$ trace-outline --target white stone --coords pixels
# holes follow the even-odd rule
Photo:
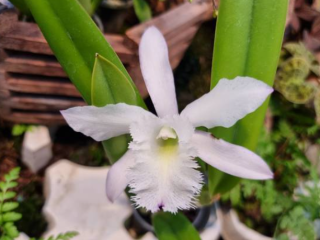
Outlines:
[[[127,198],[124,193],[115,203],[108,202],[105,192],[105,182],[109,167],[87,167],[78,165],[66,160],[61,160],[51,166],[46,170],[45,181],[45,192],[46,202],[43,211],[49,224],[49,230],[43,235],[46,237],[69,231],[76,231],[80,234],[73,240],[114,240],[118,239],[125,240],[132,240],[124,226],[124,222],[132,213],[132,208]]]
[[[235,211],[231,209],[230,211],[226,212],[224,212],[220,209],[217,210],[218,218],[220,219],[221,223],[221,233],[223,237],[223,239],[228,240],[236,240],[234,239],[241,240],[272,240],[272,238],[264,236],[261,234],[249,228],[241,222],[240,221]]]
[[[48,164],[48,163],[52,157],[52,144],[48,128],[44,126],[38,126],[40,127],[35,127],[30,131],[26,132],[24,136],[22,148],[22,162],[28,166],[31,171],[35,173],[44,166]]]
[[[17,239],[16,237],[15,240],[29,240],[30,238],[24,233],[20,233]]]
[[[49,224],[48,230],[44,235],[45,238],[69,231],[76,231],[80,234],[72,240],[132,240],[132,238],[128,233],[124,226],[124,222],[132,213],[132,207],[124,192],[115,203],[108,202],[105,192],[105,182],[109,167],[87,167],[76,164],[66,160],[61,160],[47,168],[45,176],[45,193],[46,201],[43,212]],[[216,218],[213,214],[209,220],[205,230],[201,234],[201,239],[206,240],[216,240],[220,235],[220,221],[216,222]],[[149,232],[142,237],[141,240],[156,240],[155,236]]]

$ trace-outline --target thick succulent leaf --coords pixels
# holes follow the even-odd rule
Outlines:
[[[309,64],[305,58],[299,57],[292,57],[285,61],[280,65],[280,69],[278,74],[277,75],[277,79],[284,81],[291,78],[297,78],[302,79],[302,82],[308,76],[310,71],[309,68],[310,68]]]
[[[275,75],[279,58],[284,31],[288,0],[244,0],[240,1],[228,0],[221,0],[220,3],[214,50],[212,72],[212,88],[217,84],[220,79],[225,78],[232,79],[238,76],[249,76],[261,80],[272,86]],[[228,141],[245,147],[254,151],[260,134],[268,102],[267,100],[258,110],[239,121],[236,125],[229,129],[221,128],[214,129],[213,132],[216,136]],[[215,192],[218,188],[221,193],[229,190],[231,186],[225,183],[236,182],[232,177],[223,174],[222,176],[217,178],[221,182],[218,184],[210,178],[214,178],[217,171],[210,168],[209,171],[209,183],[210,191]]]
[[[181,213],[174,214],[174,215],[167,212],[159,212],[154,215],[152,220],[156,235],[159,240],[186,240],[184,239],[193,240],[201,240],[198,232],[185,216]]]
[[[300,80],[300,79],[297,80],[294,78],[283,81],[276,81],[275,85],[277,90],[281,93],[282,93],[285,98],[289,101],[298,104],[304,104],[308,102],[314,97],[316,89],[315,86],[309,83]]]
[[[79,2],[83,7],[89,15],[92,15],[95,11],[98,6],[102,0],[78,0]],[[10,0],[10,2],[24,14],[29,15],[31,14],[27,4],[26,5],[26,0]]]

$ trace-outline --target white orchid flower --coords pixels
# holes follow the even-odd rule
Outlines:
[[[154,27],[150,27],[145,32],[141,40],[139,51],[141,68],[145,82],[158,116],[151,113],[138,106],[133,106],[122,103],[100,107],[91,106],[75,107],[61,112],[71,128],[93,138],[97,141],[103,141],[121,135],[131,133],[132,141],[129,145],[129,150],[109,170],[106,189],[108,198],[113,201],[119,196],[128,184],[134,196],[132,199],[138,207],[144,207],[154,213],[160,209],[174,213],[182,209],[188,209],[195,206],[195,198],[200,192],[203,182],[203,177],[194,158],[199,157],[208,164],[226,173],[243,178],[252,179],[271,179],[273,175],[267,164],[257,155],[243,147],[237,146],[215,138],[211,134],[195,130],[196,127],[203,126],[210,128],[219,126],[230,127],[246,115],[254,111],[262,104],[273,89],[264,83],[249,77],[238,77],[233,80],[221,79],[215,88],[197,100],[191,103],[179,114],[177,105],[173,75],[169,62],[166,42],[161,33]]]
[[[10,1],[6,0],[0,0],[0,4],[1,4],[9,8],[13,8],[14,7],[12,3]]]

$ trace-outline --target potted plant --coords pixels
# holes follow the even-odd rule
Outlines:
[[[148,28],[142,38],[139,48],[141,69],[158,116],[146,110],[146,105],[125,68],[113,50],[76,1],[47,0],[42,1],[28,0],[27,5],[39,25],[55,55],[87,104],[92,105],[68,109],[62,112],[69,125],[74,129],[103,142],[104,147],[112,166],[108,173],[106,186],[108,199],[113,202],[129,184],[131,199],[135,205],[153,212],[153,225],[158,239],[178,238],[199,239],[199,233],[179,210],[186,210],[196,206],[196,199],[200,192],[206,196],[207,204],[215,200],[218,194],[223,194],[235,186],[239,180],[223,173],[255,179],[270,179],[273,175],[268,166],[254,151],[265,113],[267,102],[256,112],[252,112],[261,105],[272,91],[271,87],[276,69],[284,27],[287,3],[274,0],[266,5],[264,1],[251,1],[252,8],[242,1],[234,7],[234,1],[226,0],[221,2],[215,44],[211,91],[186,107],[179,116],[176,102],[173,78],[165,39],[155,27]],[[262,56],[266,59],[261,66],[256,64]],[[216,117],[216,121],[208,121],[207,116]],[[215,107],[216,114],[210,114],[211,107]],[[234,51],[238,53],[236,61],[233,56]],[[144,28],[139,28],[137,32],[143,33]],[[271,40],[264,37],[270,35],[274,36]],[[177,22],[172,22],[169,26],[176,26]],[[236,126],[228,128],[240,119]],[[74,30],[81,25],[82,31]],[[247,117],[241,120],[247,113],[252,113]],[[57,36],[64,41],[56,41]],[[137,35],[130,35],[133,40]],[[193,146],[189,149],[189,142]],[[51,28],[52,23],[56,28]]]

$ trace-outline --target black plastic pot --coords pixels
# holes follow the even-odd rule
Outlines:
[[[215,214],[215,206],[213,205],[211,206],[206,206],[198,209],[198,211],[195,218],[192,223],[195,228],[199,231],[203,230],[208,222],[209,218],[211,214]],[[134,209],[133,212],[133,216],[135,220],[139,225],[140,227],[146,231],[153,232],[154,234],[154,229],[150,222],[146,221],[141,215],[137,209]]]

